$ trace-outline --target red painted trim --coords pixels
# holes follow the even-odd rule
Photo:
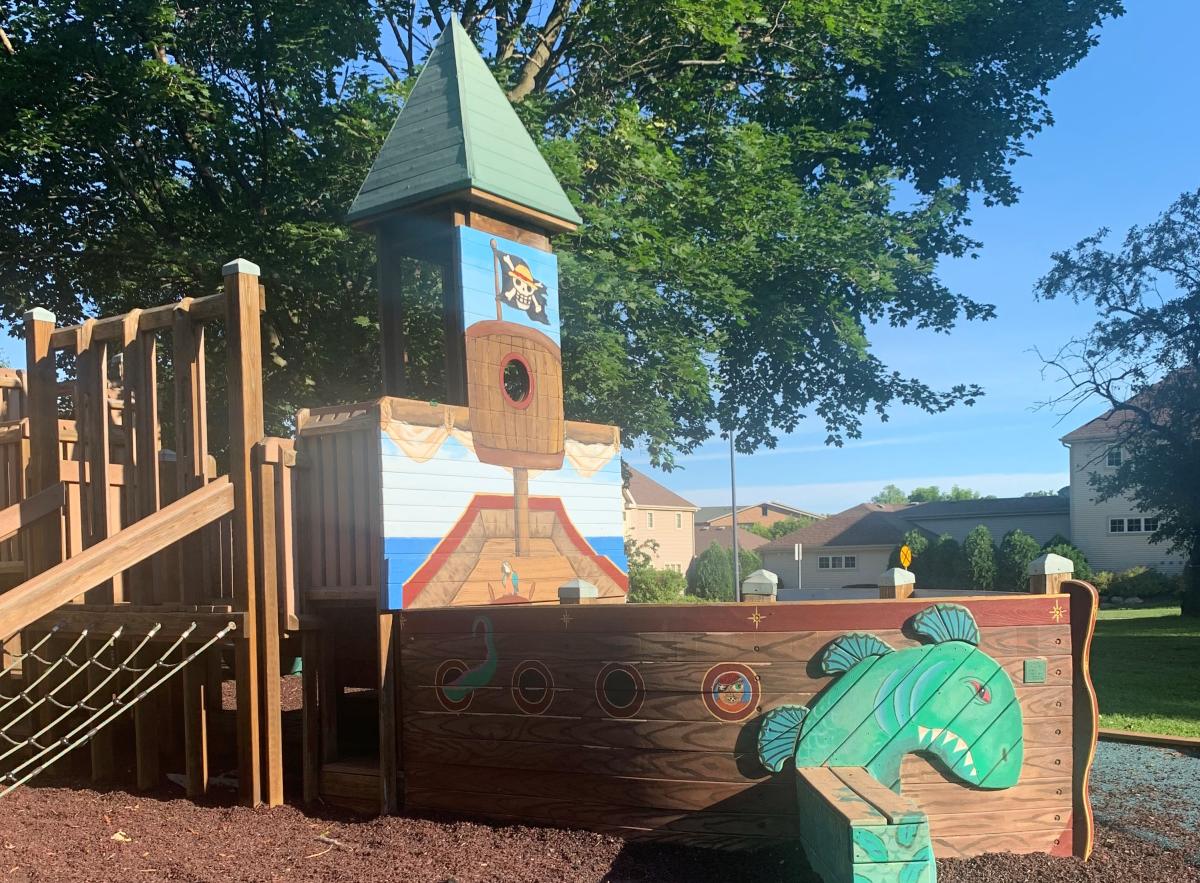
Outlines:
[[[1073,806],[1072,823],[1074,827],[1073,854],[1086,860],[1092,852],[1094,835],[1094,819],[1089,792],[1090,773],[1094,757],[1099,729],[1098,703],[1090,673],[1090,652],[1099,601],[1097,590],[1089,583],[1072,580],[1063,583],[1062,590],[1069,599],[1072,626],[1073,678]]]
[[[1069,623],[1071,613],[1069,599],[1062,595],[1003,596],[923,599],[789,602],[759,605],[727,603],[696,605],[584,605],[571,608],[570,632],[647,632],[756,633],[772,634],[802,631],[859,631],[899,629],[915,614],[935,603],[957,603],[969,608],[982,628],[1013,626],[1042,626]],[[563,631],[562,608],[557,605],[520,605],[520,609],[491,607],[497,632]],[[406,634],[469,632],[474,614],[469,608],[427,608],[412,611],[405,627]],[[1053,612],[1057,603],[1063,615],[1056,620]],[[753,621],[755,610],[759,617],[757,629]]]
[[[446,557],[455,552],[462,543],[471,525],[480,512],[486,510],[512,510],[514,503],[513,495],[476,494],[463,514],[414,575],[404,584],[402,592],[402,606],[407,609],[442,567]],[[556,497],[529,497],[529,508],[534,511],[548,511],[556,513],[566,536],[577,550],[591,559],[624,592],[628,592],[628,577],[610,559],[597,553],[573,524],[561,499]],[[515,606],[520,608],[525,605],[501,605],[499,609]]]
[[[501,393],[506,403],[515,409],[523,411],[529,408],[533,401],[536,389],[536,379],[533,371],[527,360],[517,352],[509,352],[500,360],[499,371],[499,380]],[[515,400],[509,395],[505,381],[505,373],[508,363],[514,361],[519,363],[524,367],[529,383],[529,387],[526,396],[520,401]]]

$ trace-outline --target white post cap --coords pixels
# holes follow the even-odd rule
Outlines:
[[[878,578],[877,585],[881,587],[884,586],[892,586],[915,585],[915,574],[908,570],[896,567],[883,572]]]
[[[599,592],[596,586],[585,580],[574,578],[559,586],[558,595],[560,601],[566,600],[575,601],[598,598]]]
[[[40,307],[33,307],[24,314],[23,318],[25,322],[31,322],[35,321],[56,323],[56,315],[47,309]]]
[[[222,275],[227,276],[240,274],[242,275],[261,276],[261,271],[258,265],[245,259],[239,258],[224,265],[222,269]]]
[[[1028,567],[1027,576],[1067,574],[1073,574],[1075,564],[1068,558],[1052,553],[1045,553],[1032,561]]]

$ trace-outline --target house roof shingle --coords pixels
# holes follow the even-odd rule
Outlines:
[[[899,514],[909,507],[905,504],[864,503],[818,521],[769,543],[763,550],[789,550],[798,543],[808,546],[885,546],[899,544],[906,533],[915,527]]]
[[[682,509],[695,511],[698,507],[638,470],[626,464],[629,476],[627,490],[634,506],[658,507]]]
[[[766,505],[788,513],[792,517],[798,517],[821,518],[821,515],[775,501],[762,501],[751,504],[740,506],[738,510],[739,514]],[[696,514],[696,523],[701,524],[707,523],[715,519],[731,515],[731,505],[727,505],[701,507]]]
[[[695,527],[694,544],[696,554],[700,554],[714,542],[726,550],[732,550],[733,531],[728,528],[717,528]],[[755,550],[767,545],[770,541],[744,528],[738,527],[738,542],[741,549]]]
[[[1047,497],[1021,497],[929,502],[910,506],[904,513],[904,518],[911,521],[936,518],[963,518],[992,517],[1004,515],[1036,515],[1065,513],[1069,511],[1069,497],[1056,495]]]

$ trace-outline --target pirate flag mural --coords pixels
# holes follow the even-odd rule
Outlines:
[[[509,307],[525,312],[530,319],[547,325],[551,324],[546,310],[547,300],[547,289],[544,283],[535,279],[527,262],[520,257],[498,250],[496,240],[491,240],[491,246],[498,270],[496,279],[497,289],[497,300]]]

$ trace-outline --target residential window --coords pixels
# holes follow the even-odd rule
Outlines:
[[[1122,466],[1122,450],[1118,447],[1113,447],[1108,449],[1106,457],[1107,466],[1115,468]]]
[[[1142,518],[1128,518],[1126,521],[1126,533],[1138,533],[1142,531]]]
[[[671,570],[677,573],[682,573],[682,566],[677,563],[672,563],[667,565],[667,569]]]
[[[646,524],[647,528],[654,529],[654,512],[647,512],[647,520]]]
[[[681,529],[683,525],[683,518],[682,513],[676,513],[675,518],[676,528]]]
[[[1152,533],[1158,530],[1159,526],[1159,517],[1148,517],[1143,519],[1143,528],[1145,532]]]
[[[1116,518],[1118,519],[1110,519],[1110,523],[1109,532],[1114,534],[1123,533],[1125,532],[1125,523],[1124,519]]]
[[[851,555],[847,556],[818,556],[818,568],[823,569],[846,570],[855,569],[857,565],[856,556]]]

